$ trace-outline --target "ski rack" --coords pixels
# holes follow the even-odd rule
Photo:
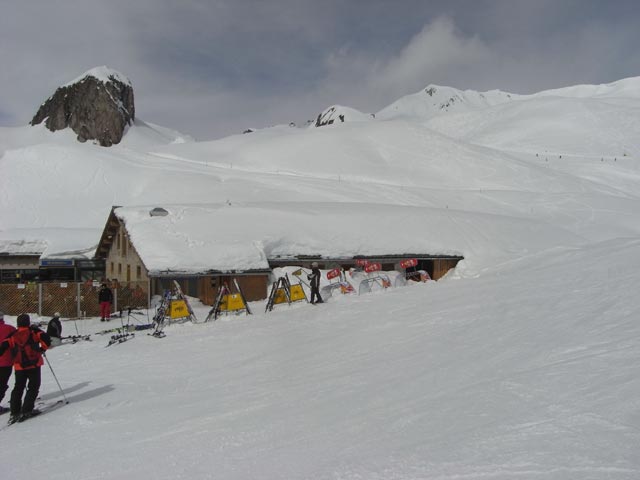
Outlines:
[[[172,295],[170,290],[166,290],[164,292],[159,306],[157,307],[156,312],[153,318],[153,323],[155,326],[153,333],[148,334],[157,338],[162,338],[167,334],[164,334],[163,329],[165,325],[165,320],[167,315],[167,311],[170,307],[171,297]]]
[[[347,280],[345,272],[341,269],[340,269],[339,273],[329,278],[331,272],[335,271],[339,269],[339,266],[338,269],[332,269],[327,273],[327,277],[330,283],[326,285],[321,288],[321,294],[323,297],[332,297],[334,292],[339,290],[341,294],[351,294],[356,292],[352,284]],[[337,281],[333,282],[334,278],[338,279]]]
[[[392,285],[389,279],[386,275],[378,275],[378,276],[362,280],[359,286],[358,291],[358,295],[365,293],[371,293],[371,285],[374,284],[380,285],[384,289],[388,288]]]
[[[431,278],[426,270],[416,270],[415,271],[407,272],[405,274],[406,279],[409,280],[413,280],[417,282],[426,282],[430,280],[431,280]]]
[[[283,277],[280,277],[277,281],[273,283],[272,287],[265,310],[265,313],[273,310],[274,305],[286,302],[289,304],[304,300],[308,303],[308,300],[301,283],[291,285],[287,274]]]
[[[236,279],[234,277],[233,281],[238,294],[232,294],[227,284],[222,285],[219,290],[213,305],[206,318],[205,323],[212,319],[215,321],[222,313],[226,315],[231,313],[238,314],[244,311],[247,315],[252,314],[247,301]],[[230,304],[231,302],[242,305],[240,308],[230,308]]]
[[[160,304],[157,308],[156,313],[153,318],[154,331],[148,334],[157,338],[164,338],[166,335],[163,330],[166,325],[172,321],[172,302],[183,302],[189,314],[181,318],[185,321],[189,321],[196,323],[197,319],[193,310],[187,298],[183,293],[179,284],[176,280],[173,280],[173,292],[170,288],[164,291]]]
[[[380,285],[383,289],[387,289],[391,286],[391,282],[388,276],[385,274],[378,272],[374,277],[368,278],[363,279],[360,283],[358,289],[358,295],[371,292],[371,285],[374,284]]]

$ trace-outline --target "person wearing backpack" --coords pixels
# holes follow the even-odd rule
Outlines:
[[[10,413],[9,424],[40,414],[40,411],[34,408],[36,399],[38,395],[41,382],[41,367],[44,363],[43,354],[51,344],[51,340],[49,336],[35,325],[31,326],[29,315],[22,313],[17,318],[17,330],[0,344],[0,355],[9,350],[13,358],[15,373],[15,382],[10,399]],[[23,400],[25,388],[27,390]]]
[[[7,390],[13,367],[13,359],[10,351],[6,351],[0,358],[0,402],[2,401]],[[16,328],[11,325],[5,324],[4,319],[4,313],[0,311],[0,342],[4,340],[15,332]],[[0,414],[5,413],[10,410],[9,408],[0,406]]]

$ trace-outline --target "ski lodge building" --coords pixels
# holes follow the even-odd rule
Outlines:
[[[95,260],[105,262],[105,276],[120,283],[146,282],[149,297],[161,294],[176,279],[185,294],[200,299],[204,304],[211,305],[220,287],[236,279],[247,301],[267,299],[273,268],[291,266],[310,268],[312,262],[317,261],[321,269],[356,267],[363,260],[380,263],[383,271],[402,270],[399,265],[406,258],[417,258],[416,269],[425,270],[435,280],[441,278],[463,258],[458,252],[431,251],[419,228],[397,228],[407,222],[411,225],[425,223],[420,208],[385,206],[374,213],[370,205],[330,203],[306,207],[296,203],[262,202],[236,205],[229,204],[175,205],[160,207],[112,207],[95,253]]]

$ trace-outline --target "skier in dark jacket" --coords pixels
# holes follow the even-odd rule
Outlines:
[[[15,377],[15,384],[11,394],[10,405],[11,414],[9,420],[9,424],[37,415],[41,412],[34,408],[35,401],[38,395],[41,382],[41,367],[44,363],[43,358],[43,353],[50,345],[50,337],[35,325],[30,326],[30,318],[28,314],[20,314],[17,318],[18,329],[8,338],[0,343],[0,355],[10,349],[14,361]],[[26,387],[26,395],[22,398]]]
[[[310,304],[320,303],[324,303],[322,299],[319,292],[319,287],[320,283],[321,273],[318,267],[318,263],[313,261],[312,266],[311,274],[307,276],[307,277],[310,282],[311,291],[310,298]]]
[[[8,383],[11,376],[13,365],[13,359],[10,351],[6,351],[3,355],[0,356],[0,402],[1,402],[8,388]],[[11,325],[5,324],[3,312],[0,312],[0,342],[4,340],[14,333],[16,329]],[[0,414],[8,411],[8,408],[0,406]]]
[[[113,295],[111,289],[107,287],[107,284],[103,283],[98,293],[98,300],[100,305],[100,309],[101,321],[109,321],[111,314],[111,304],[113,300]]]
[[[62,325],[60,319],[60,313],[57,311],[49,322],[47,326],[47,333],[51,338],[52,346],[58,346],[61,344],[62,330]]]

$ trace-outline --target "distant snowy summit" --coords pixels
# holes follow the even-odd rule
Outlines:
[[[462,91],[454,88],[434,85],[429,85],[420,92],[402,97],[393,103],[374,114],[366,114],[352,108],[338,105],[328,107],[317,116],[314,126],[318,127],[356,121],[388,120],[409,117],[421,119],[428,119],[441,114],[466,111],[470,109],[486,107],[508,102],[521,96],[497,90],[482,93],[471,90]]]
[[[91,69],[71,82],[59,87],[52,96],[41,105],[30,124],[35,125],[45,122],[45,126],[52,131],[70,128],[77,134],[78,141],[94,140],[102,146],[109,146],[120,143],[127,127],[133,124],[135,117],[134,94],[132,84],[126,76],[105,66]]]
[[[376,119],[387,120],[400,117],[415,117],[423,119],[427,119],[440,114],[466,111],[472,109],[488,107],[508,102],[520,98],[520,95],[513,94],[497,90],[482,92],[471,90],[462,91],[455,88],[435,85],[429,85],[420,92],[402,97],[376,114]]]
[[[497,90],[482,92],[471,90],[460,90],[452,87],[433,85],[429,85],[419,92],[402,97],[375,114],[376,119],[385,120],[410,117],[425,120],[448,113],[461,113],[491,107],[516,101],[523,101],[541,98],[555,97],[562,98],[593,98],[597,99],[612,98],[640,98],[640,77],[632,77],[607,84],[595,85],[579,85],[543,91],[528,95],[515,94]]]
[[[496,90],[481,92],[473,90],[462,90],[451,87],[430,84],[419,92],[404,96],[374,114],[366,114],[352,108],[336,105],[327,108],[318,115],[313,126],[318,127],[356,121],[407,119],[426,121],[442,115],[477,111],[509,103],[552,97],[577,99],[586,98],[600,99],[633,98],[640,98],[640,77],[632,77],[607,84],[595,85],[580,85],[548,90],[526,95],[512,93]]]

